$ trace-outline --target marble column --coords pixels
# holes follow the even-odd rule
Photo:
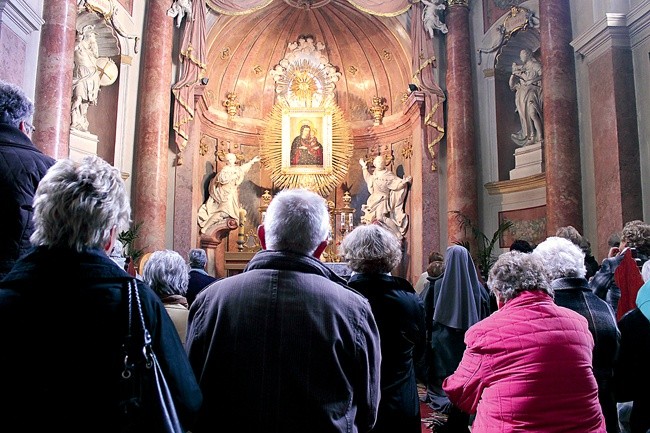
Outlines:
[[[71,105],[75,42],[77,9],[75,0],[48,0],[43,3],[43,15],[44,23],[41,30],[38,67],[35,90],[35,105],[34,124],[37,128],[32,137],[36,146],[45,153],[55,158],[67,158],[69,154],[69,142],[71,114]]]
[[[148,252],[165,248],[166,230],[168,170],[170,166],[169,135],[172,68],[173,20],[165,14],[170,4],[168,0],[149,0],[147,4],[142,47],[142,61],[138,99],[138,107],[136,128],[137,132],[134,161],[134,209],[133,222],[142,222],[138,247]]]
[[[472,247],[472,251],[476,251],[475,241],[470,232],[466,232],[459,223],[458,216],[452,211],[459,211],[478,226],[478,205],[476,153],[474,139],[474,115],[471,71],[473,64],[471,57],[469,11],[467,0],[451,0],[449,4],[446,20],[448,28],[446,53],[448,62],[446,79],[447,87],[447,166],[448,246],[458,241],[468,241]]]
[[[544,130],[544,154],[546,178],[546,204],[547,234],[554,235],[558,227],[571,225],[583,233],[580,147],[579,142],[577,99],[574,53],[570,44],[572,37],[570,7],[568,1],[540,1],[540,40],[541,48]]]
[[[625,17],[617,14],[607,17],[606,26],[601,27],[599,32],[590,32],[587,37],[580,38],[574,42],[574,46],[587,66],[589,82],[589,108],[594,166],[594,181],[596,204],[597,253],[599,258],[605,258],[609,248],[607,241],[611,234],[620,230],[626,222],[637,219],[643,219],[642,179],[639,132],[633,57],[629,35],[629,25]]]

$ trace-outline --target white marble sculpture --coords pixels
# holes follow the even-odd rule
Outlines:
[[[445,35],[448,31],[446,24],[441,21],[440,16],[446,8],[445,0],[421,0],[424,7],[422,14],[423,25],[432,40],[436,29]]]
[[[523,49],[520,53],[521,64],[513,63],[511,75],[509,79],[509,86],[515,93],[515,100],[516,110],[519,116],[521,129],[517,133],[511,134],[512,139],[517,145],[522,146],[542,142],[543,138],[542,85],[542,65],[533,55],[530,49]]]
[[[178,29],[181,25],[182,21],[186,16],[188,20],[192,20],[192,0],[174,0],[171,6],[167,11],[167,15],[171,17],[175,18],[176,26]]]
[[[74,51],[73,90],[71,113],[71,127],[83,131],[88,131],[88,125],[87,112],[90,104],[96,105],[100,87],[100,75],[97,69],[97,61],[99,58],[99,51],[96,38],[97,34],[94,29],[94,25],[88,25],[83,27],[81,31],[77,31],[76,36],[76,43]]]
[[[373,159],[374,170],[371,174],[364,159],[359,160],[363,174],[370,196],[361,209],[364,213],[361,218],[362,223],[367,224],[377,221],[383,224],[400,238],[406,234],[408,227],[408,216],[404,210],[405,201],[412,178],[409,176],[401,178],[386,169],[384,156],[379,155]]]
[[[239,190],[239,186],[244,180],[246,174],[254,164],[260,161],[260,157],[256,156],[249,161],[240,166],[236,165],[237,157],[234,153],[230,153],[226,154],[226,165],[211,181],[209,187],[209,196],[205,203],[199,208],[198,215],[198,224],[200,228],[200,233],[203,234],[212,226],[228,218],[233,218],[238,219],[240,214]]]

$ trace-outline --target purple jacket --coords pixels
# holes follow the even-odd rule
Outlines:
[[[380,392],[380,345],[378,329],[368,301],[357,292],[346,286],[344,281],[315,258],[283,251],[265,251],[256,253],[243,273],[217,281],[200,292],[190,308],[187,344],[189,358],[204,395],[204,401],[194,433],[214,431],[215,426],[240,433],[264,432],[301,433],[348,433],[367,432],[376,421]]]

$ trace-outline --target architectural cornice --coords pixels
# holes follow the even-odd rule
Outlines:
[[[545,172],[522,178],[511,180],[491,182],[485,184],[486,189],[490,195],[501,195],[531,190],[546,187],[546,181]]]
[[[0,0],[0,21],[4,22],[5,19],[11,22],[15,25],[15,28],[27,35],[35,31],[39,30],[44,23],[44,21],[31,7],[25,0]]]
[[[626,48],[630,48],[630,37],[625,14],[615,13],[607,13],[605,17],[584,33],[572,41],[571,44],[577,54],[589,61],[598,57],[613,47]]]

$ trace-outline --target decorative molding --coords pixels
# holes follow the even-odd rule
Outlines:
[[[630,11],[627,18],[628,18],[629,33],[632,47],[634,48],[638,45],[642,43],[650,37],[650,1],[646,1]]]
[[[546,187],[546,180],[545,173],[541,173],[530,176],[513,180],[490,182],[485,184],[485,187],[489,195],[501,195],[524,191],[532,190],[534,189]]]
[[[613,47],[630,48],[630,40],[629,31],[624,14],[612,13],[607,13],[605,17],[585,32],[570,43],[576,53],[582,58],[595,59]]]
[[[37,14],[25,0],[0,0],[0,21],[4,21],[4,17],[6,16],[8,20],[15,24],[16,28],[24,33],[25,36],[35,31],[39,31],[45,21]]]

